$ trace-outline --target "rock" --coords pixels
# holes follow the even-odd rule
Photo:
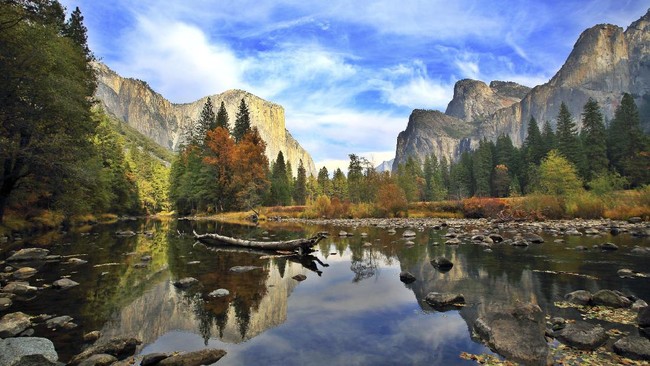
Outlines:
[[[583,234],[576,229],[574,228],[569,228],[569,229],[565,231],[565,235],[577,236],[581,236]]]
[[[129,230],[125,230],[123,231],[116,231],[115,234],[116,236],[125,237],[135,236],[137,234],[133,231]]]
[[[622,278],[633,278],[635,277],[634,273],[635,272],[630,269],[619,269],[617,272],[618,276]]]
[[[154,353],[150,354],[144,355],[141,361],[140,366],[149,366],[154,365],[163,360],[169,357],[171,355],[164,353]]]
[[[609,242],[607,242],[602,244],[598,247],[602,250],[609,251],[613,251],[618,250],[618,246],[613,243]]]
[[[648,307],[648,303],[641,299],[637,299],[631,306],[631,310],[635,311],[639,311],[643,309],[644,308]]]
[[[162,360],[157,364],[160,366],[194,366],[209,365],[216,362],[226,355],[226,351],[215,349],[205,349],[201,350],[172,356]]]
[[[512,242],[511,246],[525,247],[529,246],[529,244],[526,240],[520,239],[521,240],[516,240]]]
[[[22,267],[12,273],[12,276],[17,279],[26,279],[31,277],[37,273],[38,272],[35,268],[29,267]]]
[[[76,327],[76,324],[72,323],[73,318],[69,316],[61,316],[49,319],[45,322],[47,329],[66,328]],[[73,326],[69,325],[71,324],[75,325]]]
[[[79,366],[109,366],[118,360],[115,356],[107,354],[96,354],[91,356],[83,361],[79,363]]]
[[[436,268],[441,271],[448,271],[453,267],[453,263],[448,259],[442,256],[436,256],[431,262],[432,266]]]
[[[491,349],[513,361],[528,365],[542,365],[553,364],[545,338],[545,319],[544,314],[537,304],[527,303],[517,303],[513,305],[492,305],[488,313],[479,317],[473,324],[474,331]]]
[[[416,236],[416,233],[414,231],[410,230],[405,230],[402,235],[403,237],[407,238],[411,238]]]
[[[400,281],[401,281],[407,284],[411,283],[415,281],[416,281],[416,277],[411,273],[407,271],[403,271],[399,273]]]
[[[152,256],[150,255],[145,255],[141,257],[141,261],[144,262],[148,262],[152,261]]]
[[[150,263],[144,262],[141,262],[134,264],[133,267],[139,269],[147,268],[149,264]]]
[[[8,338],[16,336],[25,330],[32,325],[30,318],[28,315],[21,312],[15,312],[4,315],[0,320],[0,338]]]
[[[2,311],[8,309],[13,303],[11,299],[6,297],[0,297],[0,311]]]
[[[48,339],[35,337],[22,337],[18,338],[0,339],[0,365],[7,366],[49,366],[60,365],[58,362],[58,355],[52,342]]]
[[[637,318],[637,322],[638,326],[642,328],[646,328],[650,327],[650,307],[646,307],[639,311]]]
[[[174,286],[181,289],[187,289],[199,283],[198,279],[191,277],[187,277],[179,280],[173,283]]]
[[[26,248],[20,250],[8,258],[6,262],[30,261],[44,260],[47,256],[49,254],[49,250],[41,248]]]
[[[292,277],[295,280],[300,282],[306,280],[307,278],[307,276],[303,274],[298,274]]]
[[[142,343],[142,342],[134,338],[112,338],[105,343],[92,345],[79,354],[75,356],[69,361],[69,365],[76,365],[96,354],[107,354],[112,355],[120,359],[134,354],[137,346]]]
[[[472,241],[482,241],[486,238],[484,237],[486,236],[478,234],[480,235],[473,235],[471,238]]]
[[[646,255],[650,255],[650,247],[640,247],[636,246],[630,251],[634,254]]]
[[[640,217],[630,217],[628,220],[629,223],[635,224],[643,222],[643,219]]]
[[[79,285],[80,284],[68,278],[63,278],[53,282],[52,286],[57,289],[60,289],[65,290]]]
[[[585,230],[585,234],[588,235],[598,235],[600,234],[599,230],[598,230],[594,228],[588,228],[586,229]]]
[[[591,351],[599,347],[607,341],[608,337],[603,328],[599,325],[595,325],[582,321],[577,321],[577,322],[569,324],[563,329],[556,333],[556,338],[563,343],[574,348]]]
[[[240,273],[248,272],[257,269],[262,269],[262,267],[256,266],[235,266],[231,268],[230,269],[231,272]]]
[[[495,233],[492,233],[488,235],[489,238],[493,240],[494,243],[499,243],[503,241],[504,240],[503,236],[500,235]]]
[[[224,297],[229,295],[231,293],[226,289],[218,289],[213,291],[208,294],[209,297]]]
[[[340,231],[339,234],[340,237],[347,237],[348,235],[349,234],[345,231]]]
[[[372,243],[368,242],[366,242],[361,246],[366,247],[372,247]]]
[[[617,308],[628,308],[632,305],[632,301],[625,297],[618,294],[611,290],[604,289],[597,292],[592,296],[592,303],[595,305],[600,305],[612,307]]]
[[[610,231],[609,231],[612,236],[616,236],[617,235],[621,232],[619,228],[615,227],[610,228]]]
[[[650,340],[646,338],[638,336],[627,336],[620,339],[613,344],[614,352],[624,357],[637,360],[650,360]]]
[[[565,299],[569,302],[578,305],[587,305],[591,302],[592,298],[592,294],[588,291],[584,290],[578,290],[572,292],[565,295]]]
[[[84,342],[91,343],[95,342],[97,340],[101,337],[101,332],[99,331],[92,331],[90,332],[85,334],[83,337]]]
[[[79,265],[88,263],[88,261],[78,258],[70,258],[65,262],[68,264],[75,265]]]
[[[587,251],[588,249],[587,247],[583,246],[576,246],[575,249],[577,251]]]
[[[552,330],[555,331],[562,329],[566,326],[566,320],[563,318],[559,317],[555,317],[551,319]]]
[[[364,238],[368,236],[368,234],[364,232],[363,232],[359,235],[363,238]]]
[[[452,308],[456,307],[456,305],[465,303],[464,295],[460,294],[446,293],[430,292],[425,298],[426,303],[432,307],[437,310],[445,310],[448,308]]]
[[[446,241],[445,242],[446,245],[458,245],[462,242],[457,238],[453,238]]]
[[[530,233],[528,233],[524,235],[524,239],[528,242],[536,244],[544,243],[544,239],[540,236],[536,234]]]
[[[387,230],[387,233],[391,234],[395,234],[396,232],[397,231],[393,228],[391,228]]]

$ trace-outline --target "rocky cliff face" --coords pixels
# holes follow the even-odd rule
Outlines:
[[[103,64],[96,63],[98,82],[96,96],[107,112],[124,121],[137,130],[167,148],[174,150],[181,141],[183,131],[197,120],[208,96],[194,102],[185,104],[173,104],[151,89],[146,82],[122,77]],[[281,150],[287,161],[291,163],[295,173],[301,159],[306,170],[315,174],[315,166],[311,157],[290,134],[285,127],[284,107],[264,100],[243,90],[229,90],[220,94],[210,96],[213,104],[217,110],[223,101],[229,116],[230,127],[232,128],[241,99],[244,99],[249,109],[252,126],[257,127],[267,145],[266,154],[270,161],[274,161]]]
[[[579,128],[581,124],[580,115],[584,105],[590,97],[598,101],[606,118],[611,120],[624,92],[630,93],[641,110],[647,110],[650,105],[650,9],[643,17],[633,23],[624,31],[621,27],[605,24],[595,26],[584,31],[578,39],[564,65],[548,83],[528,89],[514,83],[492,82],[489,86],[480,81],[462,80],[456,83],[453,100],[449,103],[446,112],[416,110],[412,112],[407,128],[398,137],[394,170],[410,156],[416,156],[422,158],[433,151],[439,159],[442,155],[454,161],[465,147],[474,148],[480,139],[485,138],[493,140],[502,134],[509,135],[515,144],[520,145],[524,141],[528,122],[532,115],[541,124],[548,120],[554,127],[561,102],[567,105]],[[642,120],[646,130],[650,129],[650,121]]]

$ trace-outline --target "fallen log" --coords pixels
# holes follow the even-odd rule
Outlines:
[[[253,248],[278,251],[278,250],[293,251],[297,251],[300,253],[308,253],[310,249],[327,235],[320,233],[310,238],[304,238],[285,241],[259,241],[242,239],[225,236],[217,234],[199,234],[194,231],[194,236],[196,240],[205,244],[214,245],[230,245],[248,248]]]

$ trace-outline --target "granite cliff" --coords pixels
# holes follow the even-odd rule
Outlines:
[[[181,141],[182,131],[197,120],[208,96],[191,103],[181,104],[172,103],[151,89],[146,82],[122,77],[102,63],[95,63],[98,81],[96,97],[108,113],[118,118],[164,147],[174,150]],[[300,145],[285,128],[284,108],[280,105],[269,102],[242,90],[230,90],[209,97],[217,110],[223,101],[229,116],[229,122],[232,129],[240,101],[244,99],[249,109],[252,126],[257,127],[267,145],[266,154],[270,161],[274,161],[281,150],[287,161],[291,163],[295,173],[301,159],[307,171],[315,174],[315,165],[310,155]]]
[[[413,110],[406,129],[397,138],[396,154],[393,171],[410,156],[416,156],[422,161],[427,154],[435,153],[438,158],[444,156],[454,161],[463,150],[475,148],[479,140],[485,138],[492,140],[503,134],[509,135],[517,146],[524,141],[529,119],[534,116],[539,124],[549,121],[554,128],[560,105],[563,101],[567,105],[579,128],[581,127],[580,115],[584,105],[590,97],[598,101],[606,119],[611,119],[624,93],[631,93],[641,111],[642,125],[646,131],[650,130],[650,41],[650,10],[642,17],[633,23],[625,30],[618,26],[606,24],[597,25],[586,30],[581,34],[561,69],[546,83],[530,89],[511,82],[492,81],[489,86],[480,81],[464,79],[457,82],[454,89],[454,96],[445,113],[429,110]]]

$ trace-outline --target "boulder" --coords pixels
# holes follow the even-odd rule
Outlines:
[[[620,295],[613,291],[604,289],[605,290],[600,290],[594,294],[593,293],[592,302],[595,305],[600,305],[617,308],[628,308],[632,305],[632,301],[625,297]]]
[[[416,236],[416,233],[414,231],[410,230],[405,230],[402,235],[403,237],[408,238],[412,238]]]
[[[18,251],[8,258],[7,262],[32,261],[44,260],[49,254],[49,250],[42,248],[25,248]]]
[[[441,271],[448,271],[453,267],[453,263],[448,259],[446,257],[440,256],[436,256],[431,262],[432,266],[436,268]]]
[[[80,284],[68,278],[63,278],[53,282],[52,286],[57,289],[60,289],[65,290],[79,285]]]
[[[209,365],[216,362],[226,355],[226,351],[217,349],[205,349],[201,350],[172,356],[164,359],[157,364],[160,366],[194,366]]]
[[[2,292],[11,293],[20,296],[31,296],[35,294],[38,290],[35,286],[30,286],[28,282],[20,281],[9,282],[3,289],[2,287]]]
[[[521,247],[525,247],[529,246],[529,245],[528,241],[521,239],[519,240],[514,240],[511,245],[514,246]]]
[[[578,305],[587,305],[591,302],[592,298],[592,294],[588,291],[584,290],[577,290],[572,292],[565,295],[565,299],[569,302]]]
[[[97,331],[92,331],[83,335],[83,338],[84,342],[91,343],[97,341],[101,336],[101,332],[96,330]]]
[[[28,328],[32,325],[30,318],[28,315],[21,312],[14,312],[16,313],[5,314],[0,320],[0,338],[6,338],[15,337]]]
[[[76,327],[76,324],[72,323],[73,319],[72,317],[65,315],[67,316],[61,316],[49,319],[45,322],[47,328],[50,329],[64,328],[69,329]]]
[[[2,311],[8,309],[13,303],[11,299],[7,297],[0,297],[0,311]]]
[[[494,243],[499,243],[503,241],[504,239],[501,234],[492,233],[491,235],[490,233],[488,237],[493,240]]]
[[[411,283],[415,281],[416,281],[416,277],[411,273],[407,271],[403,271],[399,273],[400,281],[401,281],[407,284]]]
[[[187,289],[193,286],[199,282],[198,279],[191,277],[186,277],[174,282],[173,285],[178,288],[183,289]]]
[[[628,220],[629,223],[635,224],[643,222],[643,219],[640,217],[630,217]]]
[[[574,323],[567,324],[565,328],[556,333],[556,338],[563,343],[574,348],[591,351],[599,347],[607,341],[608,337],[603,328],[599,325],[595,325],[582,321],[578,321]]]
[[[35,337],[22,337],[18,338],[0,339],[0,365],[7,366],[49,366],[60,365],[58,362],[58,355],[52,342],[48,339]]]
[[[150,354],[144,355],[141,361],[140,365],[143,366],[149,366],[158,364],[161,361],[169,357],[170,357],[170,355],[165,353],[154,353]]]
[[[70,258],[64,263],[74,265],[79,265],[88,263],[88,261],[78,258],[76,258],[72,257],[74,258]]]
[[[648,307],[648,303],[645,301],[641,299],[637,299],[631,306],[631,310],[636,311],[638,312],[647,307]]]
[[[35,268],[29,267],[22,267],[12,273],[12,276],[17,279],[25,279],[29,278],[33,276],[38,272]]]
[[[527,365],[551,365],[552,361],[545,338],[545,316],[541,309],[536,304],[528,303],[517,303],[513,305],[494,305],[490,307],[490,312],[478,318],[473,325],[474,333],[480,337],[491,349],[510,360]]]
[[[638,336],[628,336],[620,339],[613,344],[614,352],[624,357],[637,360],[641,360],[650,361],[650,340],[646,338]]]
[[[107,354],[115,356],[119,359],[127,357],[134,354],[137,346],[142,343],[142,342],[134,338],[112,338],[105,343],[92,345],[79,354],[75,356],[69,361],[69,365],[76,365],[96,354]]]
[[[225,289],[221,288],[223,289],[218,289],[213,291],[208,294],[209,297],[224,297],[229,295],[231,293],[226,289]]]
[[[446,293],[430,292],[425,298],[426,303],[432,307],[437,310],[446,310],[454,308],[459,304],[464,304],[465,302],[464,296],[461,294]]]
[[[536,234],[530,233],[528,233],[524,235],[524,239],[530,243],[538,244],[543,243],[544,243],[544,239],[540,236]]]
[[[639,327],[646,328],[650,327],[650,307],[645,307],[639,311],[637,318],[637,323]]]
[[[602,244],[598,247],[602,250],[609,251],[614,251],[619,249],[617,245],[613,243],[609,242],[607,242]]]
[[[119,360],[115,356],[108,354],[96,354],[92,356],[79,363],[79,366],[109,366]]]
[[[462,242],[457,238],[453,238],[446,241],[445,242],[446,245],[458,245]]]

